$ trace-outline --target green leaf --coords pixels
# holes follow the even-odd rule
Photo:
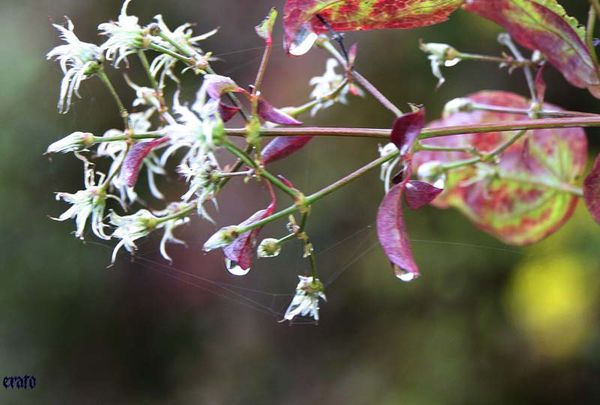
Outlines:
[[[572,186],[583,174],[587,158],[587,142],[584,131],[580,128],[532,130],[503,153],[497,166],[487,163],[469,166],[449,171],[444,191],[432,204],[440,208],[455,207],[468,217],[479,227],[509,244],[520,245],[535,243],[556,231],[571,217],[579,198],[566,191],[564,186]],[[491,132],[489,133],[460,135],[424,140],[423,144],[431,146],[454,147],[474,146],[479,153],[489,153],[516,134],[513,132]],[[480,111],[454,113],[443,119],[432,123],[431,127],[459,125],[474,125],[494,122],[526,120],[525,115]],[[476,103],[502,107],[527,108],[529,103],[525,98],[511,93],[496,91],[484,91],[467,97]],[[420,166],[427,162],[437,161],[443,164],[473,157],[465,152],[435,152],[427,151],[415,153],[414,164]],[[546,104],[545,109],[561,110],[554,106]]]
[[[560,71],[571,84],[580,88],[587,88],[595,97],[600,98],[600,79],[591,53],[586,44],[585,38],[586,34],[584,28],[580,26],[577,20],[567,15],[563,7],[555,0],[466,0],[464,8],[469,11],[491,20],[504,27],[519,44],[532,50],[538,50],[542,52],[553,66]]]

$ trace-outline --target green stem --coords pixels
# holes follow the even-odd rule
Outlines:
[[[102,143],[123,141],[127,141],[133,139],[133,140],[156,139],[161,138],[165,135],[157,133],[147,133],[145,134],[118,135],[107,137],[99,137],[95,136],[93,140],[95,145],[97,143]]]
[[[247,226],[241,228],[237,230],[241,234],[263,226],[269,223],[288,216],[298,211],[302,208],[307,208],[317,201],[343,187],[384,163],[397,157],[400,152],[395,152],[379,158],[373,161],[353,172],[343,178],[305,198],[304,202],[304,206],[293,205],[270,216]]]
[[[468,105],[467,111],[486,111],[502,113],[525,115],[529,116],[531,113],[531,109],[524,109],[507,107],[490,105],[475,103],[473,103]],[[572,117],[595,116],[597,114],[575,111],[545,111],[543,110],[536,113],[539,117],[552,118]]]
[[[598,0],[589,0],[590,3],[593,8],[594,8],[596,16],[599,17],[600,17],[600,1]]]
[[[163,217],[158,218],[156,222],[157,222],[157,225],[174,220],[177,220],[186,217],[186,216],[197,208],[197,203],[193,202],[195,203],[190,203],[189,205],[174,213],[170,215]]]
[[[256,174],[266,179],[275,186],[284,192],[289,195],[296,201],[301,195],[298,191],[292,189],[286,185],[280,180],[275,176],[263,168],[259,167],[246,152],[243,151],[233,144],[226,142],[224,145],[227,150],[228,150],[244,163],[250,167],[256,169]]]
[[[184,56],[173,51],[160,45],[153,43],[151,43],[148,48],[153,50],[157,52],[166,54],[176,59],[189,66],[193,66],[192,62],[189,57]]]
[[[503,64],[508,65],[519,68],[527,66],[535,66],[535,63],[530,60],[522,59],[524,60],[518,60],[514,58],[510,57],[501,57],[475,54],[459,52],[457,57],[462,60],[466,60],[486,62],[490,62],[496,64]]]
[[[127,129],[129,128],[129,114],[122,101],[120,97],[116,91],[112,83],[103,68],[98,71],[98,75],[109,91],[117,105],[120,115],[124,122],[124,128]]]
[[[158,83],[154,77],[151,72],[149,63],[147,58],[143,50],[139,50],[138,53],[137,53],[144,70],[151,84],[151,85],[155,90],[158,94],[159,90]]]
[[[539,100],[538,99],[533,73],[530,64],[525,63],[529,61],[524,58],[517,46],[513,42],[511,37],[507,34],[502,34],[499,38],[499,42],[509,48],[509,49],[513,54],[517,61],[517,62],[524,63],[523,70],[531,97],[532,104],[537,104]]]

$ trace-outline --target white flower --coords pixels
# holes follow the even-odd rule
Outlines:
[[[173,262],[166,250],[166,244],[171,243],[175,244],[186,245],[184,241],[179,239],[174,236],[174,229],[190,222],[189,216],[168,221],[160,225],[164,230],[163,236],[160,243],[160,252],[163,257],[170,262]],[[155,212],[156,215],[164,216],[171,215],[185,208],[185,205],[181,203],[172,203],[164,210]]]
[[[438,80],[437,88],[439,88],[445,81],[440,69],[441,66],[448,67],[454,66],[461,61],[460,54],[457,50],[447,44],[435,43],[420,43],[420,49],[424,52],[430,55],[428,57],[431,63],[432,72]]]
[[[101,239],[107,240],[111,238],[104,231],[105,226],[104,221],[104,212],[107,198],[112,197],[107,195],[105,190],[97,185],[102,183],[106,177],[102,173],[98,173],[98,180],[96,184],[96,174],[87,160],[84,160],[84,183],[85,189],[80,190],[73,194],[61,192],[56,193],[57,200],[62,200],[73,205],[57,218],[52,218],[58,221],[63,221],[74,218],[76,223],[76,229],[75,233],[76,237],[83,239],[86,224],[89,217],[91,216],[91,222],[92,232]]]
[[[64,153],[80,151],[94,144],[94,135],[90,133],[86,133],[77,131],[49,145],[47,149],[46,154],[55,153]]]
[[[144,106],[153,108],[159,111],[162,109],[161,101],[160,100],[159,95],[155,89],[138,85],[131,81],[127,75],[124,75],[126,82],[136,93],[136,100],[135,98],[131,106],[135,107]]]
[[[435,187],[440,189],[444,189],[447,179],[447,175],[443,168],[442,163],[434,160],[426,162],[420,165],[417,170],[417,176],[420,180],[431,184]]]
[[[296,293],[284,316],[284,319],[291,321],[297,316],[311,316],[315,321],[319,321],[319,299],[327,300],[324,291],[324,287],[322,283],[319,279],[311,277],[299,276],[300,280],[296,288]]]
[[[98,30],[104,35],[108,37],[107,41],[101,45],[102,52],[105,52],[106,59],[113,61],[114,66],[117,66],[130,55],[141,49],[145,49],[149,44],[149,38],[144,30],[138,23],[138,17],[127,15],[127,8],[131,0],[125,0],[122,6],[120,14],[116,22],[112,21],[107,23],[103,23],[98,26]]]
[[[112,160],[109,173],[112,173],[119,168],[127,150],[127,141],[113,142],[101,142],[103,137],[108,138],[116,136],[123,136],[125,132],[115,129],[111,129],[99,138],[99,144],[96,154],[99,157],[106,157]],[[158,156],[151,152],[144,160],[144,165],[146,168],[149,187],[152,195],[158,199],[164,199],[163,194],[158,190],[155,180],[155,175],[165,175],[166,173],[162,164]],[[149,120],[155,109],[150,109],[144,112],[130,114],[131,129],[134,134],[145,133],[150,129],[151,125]],[[138,196],[134,189],[126,185],[122,180],[120,176],[114,176],[111,181],[111,190],[118,190],[122,202],[128,205],[138,200]]]
[[[67,44],[57,46],[46,55],[48,60],[53,58],[59,62],[61,69],[64,74],[61,84],[60,95],[58,103],[58,109],[60,113],[64,113],[68,112],[71,102],[73,93],[79,97],[78,91],[82,81],[94,74],[100,68],[101,58],[101,51],[98,46],[80,41],[73,31],[74,26],[71,20],[67,18],[67,28],[54,24],[52,25],[60,32],[60,36]]]
[[[189,23],[184,24],[171,31],[164,21],[162,15],[155,16],[156,23],[161,32],[181,47],[187,50],[189,54],[193,55],[195,65],[197,69],[202,70],[208,66],[208,62],[210,58],[210,53],[203,56],[203,50],[199,48],[198,43],[214,35],[219,30],[215,29],[203,35],[193,36],[193,32]],[[161,72],[161,82],[164,82],[164,75],[168,76],[177,83],[179,81],[172,70],[179,60],[170,55],[164,53],[154,58],[151,63],[150,68],[152,75],[156,77]],[[179,54],[180,51],[170,43],[160,38],[154,38],[161,46]]]
[[[279,255],[281,251],[281,244],[278,239],[270,238],[262,240],[257,249],[257,256],[260,258],[270,258],[275,257]]]
[[[313,99],[319,102],[311,109],[311,115],[314,116],[319,110],[328,108],[338,102],[344,104],[348,104],[347,95],[350,90],[350,86],[347,85],[332,98],[331,93],[341,85],[345,78],[342,74],[337,74],[336,69],[339,65],[336,59],[330,58],[327,62],[325,73],[321,76],[317,76],[312,78],[309,83],[311,86],[315,86],[310,96]],[[357,88],[359,95],[361,91]]]
[[[206,154],[203,159],[200,158],[196,159],[186,160],[179,165],[178,169],[179,173],[183,175],[189,184],[188,191],[180,198],[184,201],[190,201],[194,195],[197,199],[197,206],[198,214],[203,217],[212,222],[212,220],[205,210],[203,204],[209,200],[213,199],[219,188],[220,179],[214,177],[215,172],[219,171],[219,165],[213,154]]]
[[[112,258],[112,263],[116,261],[116,256],[121,247],[125,247],[128,252],[133,253],[137,250],[136,240],[148,235],[158,226],[158,218],[149,211],[144,208],[132,215],[120,216],[113,212],[110,215],[110,223],[116,227],[111,237],[120,239],[113,251]]]

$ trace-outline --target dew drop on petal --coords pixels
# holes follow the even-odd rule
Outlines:
[[[396,277],[402,281],[405,282],[409,282],[413,281],[420,276],[418,275],[420,274],[405,271],[396,267]]]
[[[236,276],[243,276],[247,275],[250,270],[250,268],[244,269],[230,260],[229,259],[225,259],[226,266],[228,271],[232,274]]]

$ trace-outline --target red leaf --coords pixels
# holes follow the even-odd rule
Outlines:
[[[405,158],[411,155],[414,143],[420,134],[425,125],[425,109],[420,109],[417,111],[405,114],[397,118],[394,123],[391,136],[391,142],[395,144],[400,151],[400,157]]]
[[[268,102],[260,97],[258,105],[258,113],[260,117],[266,121],[271,122],[276,124],[285,125],[295,126],[302,125],[302,122],[295,119],[289,115],[278,109],[274,107]]]
[[[407,204],[412,210],[417,210],[431,203],[443,190],[425,182],[413,180],[406,182],[404,198]]]
[[[594,164],[592,170],[585,180],[583,189],[585,202],[590,213],[595,220],[600,224],[600,154],[596,159]]]
[[[129,187],[134,187],[137,182],[140,168],[144,160],[152,150],[168,140],[168,137],[163,137],[152,141],[144,142],[140,142],[131,147],[126,156],[123,163],[120,174],[121,180]]]
[[[237,275],[244,275],[250,270],[251,262],[256,242],[256,237],[262,228],[258,228],[240,235],[230,244],[223,249],[224,255],[231,263],[228,267],[229,271]],[[255,213],[249,218],[237,226],[247,226],[263,219],[271,215],[274,211],[276,206],[276,202],[273,190],[269,187],[272,200],[268,207]]]
[[[309,50],[319,34],[329,31],[319,19],[317,15],[321,16],[335,31],[349,31],[396,28],[409,29],[436,24],[447,20],[448,16],[462,4],[464,0],[379,0],[375,1],[353,0],[286,0],[284,11],[285,47],[287,52],[294,55],[302,55]]]
[[[571,217],[579,198],[559,188],[554,189],[540,184],[561,185],[573,185],[583,173],[587,159],[587,141],[582,128],[532,130],[505,151],[500,157],[498,166],[487,164],[473,165],[449,171],[445,183],[444,191],[432,204],[440,208],[455,207],[481,228],[508,244],[521,245],[535,243],[556,231]],[[489,153],[515,135],[515,131],[458,135],[422,140],[423,145],[443,147],[473,147],[480,153]],[[476,125],[495,122],[527,120],[527,115],[480,111],[454,113],[442,120],[432,123],[431,127],[462,125]],[[527,109],[530,101],[518,95],[499,91],[483,91],[467,97],[471,102],[501,107]],[[415,154],[413,161],[415,168],[432,161],[447,163],[467,159],[473,156],[465,152],[439,152],[423,151]],[[557,107],[546,103],[544,110],[562,111]]]
[[[263,163],[266,164],[282,159],[294,153],[305,146],[312,138],[311,136],[288,136],[284,137],[277,137],[270,141],[265,147],[262,152]]]
[[[397,277],[404,281],[411,281],[419,276],[419,270],[414,260],[403,217],[402,204],[401,202],[405,184],[398,184],[393,187],[385,196],[379,208],[377,216],[377,230],[380,243],[389,259],[392,263]]]
[[[590,51],[586,45],[585,38],[585,31],[573,18],[568,16],[563,8],[554,0],[466,0],[465,9],[495,22],[504,27],[519,44],[532,50],[540,50],[554,67],[558,69],[572,85],[582,88],[586,88],[595,96],[600,98],[600,81]]]
[[[240,110],[240,108],[235,106],[232,106],[222,102],[220,102],[219,105],[219,114],[223,122],[227,122],[231,120]]]

